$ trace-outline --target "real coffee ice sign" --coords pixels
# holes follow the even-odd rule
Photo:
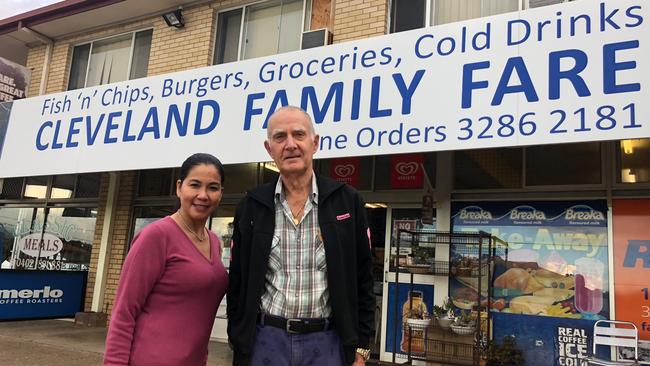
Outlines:
[[[47,233],[35,233],[22,237],[20,240],[20,251],[25,254],[34,257],[48,257],[58,254],[63,248],[63,243],[61,239],[54,235]]]

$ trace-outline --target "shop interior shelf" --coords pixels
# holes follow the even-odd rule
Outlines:
[[[413,265],[402,265],[403,272],[406,272],[416,274],[423,274],[443,276],[448,276],[450,272],[449,266],[449,262],[445,261],[435,261],[427,264]]]
[[[394,353],[395,358],[441,363],[451,365],[471,365],[478,364],[484,347],[491,332],[488,309],[491,278],[497,256],[507,257],[508,247],[506,243],[484,232],[464,233],[399,230],[392,244],[395,250],[391,264],[396,271],[394,294],[396,299],[399,292],[398,287],[405,286],[409,289],[409,298],[412,303],[396,304],[394,318],[398,317],[398,309],[402,309],[403,320],[392,330],[397,340],[397,333],[401,332],[403,337],[399,346],[403,353]],[[410,294],[414,287],[414,279],[415,275],[436,275],[454,277],[455,281],[473,290],[476,298],[473,302],[464,297],[452,299],[456,308],[452,309],[456,316],[471,314],[476,323],[471,328],[451,329],[441,327],[435,319],[425,328],[408,325],[419,324],[410,319],[422,319],[422,295],[415,290],[413,299]],[[449,253],[449,261],[436,260],[436,250]],[[406,276],[407,283],[400,284],[399,276]]]
[[[472,365],[475,358],[474,335],[461,336],[454,333],[449,329],[443,329],[437,326],[435,320],[427,330],[425,338],[424,333],[414,329],[409,329],[412,348],[410,354],[410,360],[417,360],[457,365]],[[398,354],[398,358],[405,359],[409,359],[409,354]]]

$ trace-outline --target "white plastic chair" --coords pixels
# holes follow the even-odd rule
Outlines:
[[[626,321],[600,320],[594,324],[593,333],[593,338],[592,355],[581,364],[589,366],[593,365],[604,366],[639,365],[638,358],[638,330],[635,324]],[[596,354],[598,346],[615,346],[614,356],[618,354],[618,347],[626,347],[634,350],[634,360],[626,360],[616,361],[598,358]]]

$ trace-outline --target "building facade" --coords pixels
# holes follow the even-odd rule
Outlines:
[[[635,280],[650,273],[650,231],[642,225],[650,216],[650,135],[636,138],[586,141],[552,144],[523,143],[475,149],[473,145],[451,151],[426,150],[396,154],[360,154],[315,160],[315,171],[355,186],[365,198],[372,235],[378,312],[375,353],[383,360],[390,360],[398,342],[387,330],[398,321],[389,312],[395,261],[413,256],[413,252],[395,253],[398,230],[485,231],[509,243],[510,256],[493,271],[493,337],[516,334],[529,365],[571,365],[589,352],[582,340],[566,341],[557,332],[581,332],[598,319],[632,320],[639,328],[641,339],[650,341],[648,286]],[[107,1],[91,6],[63,4],[0,21],[0,34],[23,34],[24,65],[32,71],[28,97],[78,90],[229,63],[235,66],[256,58],[320,46],[325,54],[330,46],[434,26],[454,30],[454,23],[516,12],[526,14],[548,6],[556,16],[583,0],[569,3],[562,0],[358,0],[168,1],[156,6],[129,0],[121,2]],[[155,163],[122,170],[82,170],[69,174],[0,177],[0,213],[2,276],[27,270],[70,271],[87,273],[83,311],[111,314],[121,267],[133,236],[149,223],[174,212],[177,168],[161,168]],[[248,188],[277,178],[277,168],[263,159],[226,166],[225,196],[208,226],[223,239],[223,262],[227,264],[235,205]],[[447,275],[414,275],[419,294],[430,308],[450,298],[458,308],[471,309],[486,295],[461,276],[451,272]],[[54,246],[50,253],[23,251],[30,236],[42,241],[50,237]],[[453,245],[435,250],[434,260],[452,263],[457,254]],[[213,328],[213,338],[226,340],[223,305]],[[181,27],[169,25],[161,15],[178,9],[181,4]],[[528,278],[538,287],[524,289],[509,283]],[[588,21],[576,17],[570,27],[585,27]],[[27,159],[20,164],[36,166],[30,170],[38,172],[39,161]],[[633,24],[641,14],[628,9]],[[262,145],[262,139],[240,143]],[[529,335],[532,329],[539,329],[539,337]],[[97,16],[100,25],[86,19]],[[174,85],[177,91],[192,85]]]

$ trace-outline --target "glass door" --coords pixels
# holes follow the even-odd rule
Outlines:
[[[384,276],[380,310],[381,316],[381,324],[378,330],[381,337],[378,347],[380,351],[380,359],[384,361],[393,361],[393,353],[395,353],[395,362],[400,362],[401,356],[405,355],[409,346],[407,337],[403,331],[406,319],[403,315],[405,308],[410,303],[409,298],[415,296],[422,301],[421,307],[430,312],[433,305],[436,276],[420,274],[413,275],[413,288],[411,288],[411,277],[409,273],[401,272],[396,276],[395,265],[399,260],[401,265],[408,263],[412,260],[413,250],[407,237],[413,236],[402,231],[432,231],[436,229],[435,209],[432,215],[430,211],[431,205],[427,205],[428,211],[425,211],[421,205],[400,205],[396,204],[388,206],[386,216],[386,229],[385,237],[386,249],[384,255]],[[399,235],[404,235],[401,241]],[[399,287],[395,281],[399,281]],[[399,240],[399,250],[397,244]]]

